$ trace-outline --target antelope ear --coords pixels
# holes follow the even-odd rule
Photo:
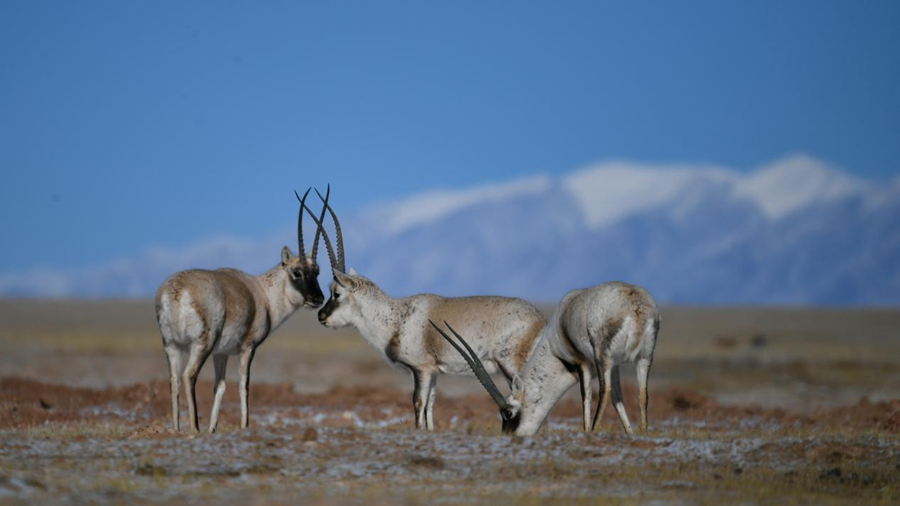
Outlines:
[[[345,274],[335,269],[334,268],[333,272],[335,280],[338,284],[346,289],[351,292],[355,291],[358,287],[358,283],[351,275]]]
[[[281,253],[281,259],[282,265],[287,265],[293,257],[293,253],[292,252],[288,246],[284,246]]]
[[[513,376],[512,383],[512,387],[514,391],[522,391],[524,387],[523,381],[522,381],[521,377],[517,374]]]
[[[356,270],[355,272],[355,269],[351,267],[349,270],[348,274],[351,276],[357,276],[358,274]]]

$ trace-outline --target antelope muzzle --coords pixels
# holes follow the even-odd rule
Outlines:
[[[325,325],[328,319],[336,308],[337,304],[332,297],[327,302],[318,312],[318,319],[321,324]]]

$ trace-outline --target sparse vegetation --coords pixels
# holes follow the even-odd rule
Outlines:
[[[91,316],[91,304],[76,304],[78,308],[35,324],[34,335],[22,316],[0,320],[0,377],[0,502],[186,503],[345,504],[595,504],[598,498],[615,505],[651,502],[819,504],[847,503],[888,504],[900,502],[900,401],[892,399],[900,383],[900,344],[881,332],[882,325],[900,323],[900,314],[879,315],[873,327],[850,335],[843,330],[868,319],[867,312],[843,313],[850,321],[822,329],[802,312],[760,311],[665,309],[651,392],[649,435],[627,438],[611,412],[605,417],[602,434],[582,434],[577,392],[572,392],[552,413],[549,425],[535,438],[510,438],[499,434],[499,418],[491,401],[472,378],[441,378],[436,434],[414,432],[407,380],[384,364],[354,335],[322,331],[306,318],[295,319],[260,349],[251,429],[238,431],[237,388],[229,384],[219,433],[193,436],[168,429],[168,388],[159,338],[138,307],[123,310],[109,326]],[[212,385],[207,379],[197,386],[201,411],[211,403]],[[0,303],[0,316],[22,309],[32,303]],[[635,412],[633,383],[624,384],[630,412]],[[849,343],[861,343],[868,349],[849,354]],[[724,348],[717,336],[734,337]],[[338,382],[350,372],[351,382]]]

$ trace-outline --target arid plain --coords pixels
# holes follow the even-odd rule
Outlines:
[[[898,503],[900,493],[900,310],[875,310],[665,307],[650,384],[650,433],[627,438],[610,408],[599,433],[582,433],[577,389],[573,388],[552,413],[548,425],[536,438],[513,438],[500,434],[497,410],[473,377],[440,377],[435,412],[437,432],[423,433],[413,428],[410,378],[387,365],[354,331],[330,331],[318,325],[313,312],[301,310],[261,346],[252,367],[250,430],[239,431],[235,360],[229,364],[228,387],[218,434],[171,432],[166,365],[151,301],[5,301],[0,301],[0,503],[108,503],[331,504],[594,503],[598,497],[613,503]],[[201,425],[208,421],[212,390],[212,364],[206,364],[198,388]],[[633,369],[623,369],[624,393],[633,422],[637,416]]]

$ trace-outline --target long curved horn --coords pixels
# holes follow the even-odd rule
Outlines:
[[[316,218],[315,214],[304,204],[302,206],[307,212],[317,225],[319,230],[322,232],[322,236],[325,240],[326,248],[328,252],[330,261],[333,269],[337,264],[336,256],[330,240],[326,230],[325,230],[323,225],[322,220]]]
[[[310,192],[311,188],[308,188],[302,199],[299,195],[295,189],[294,192],[301,204],[298,216],[298,236],[299,256],[305,258],[304,244],[302,228],[303,214],[303,209],[305,206],[305,200]]]
[[[462,337],[445,321],[443,322],[447,327],[463,344],[469,353],[467,353],[461,347],[430,319],[428,320],[431,324],[463,357],[469,365],[479,381],[486,390],[497,405],[502,408],[505,404],[505,399],[493,381],[476,354]]]
[[[342,233],[339,221],[336,214],[328,203],[326,199],[325,200],[316,188],[316,192],[325,204],[325,206],[331,215],[335,225],[337,249],[337,254],[340,266],[339,270],[342,272],[346,272],[345,257],[344,253]]]
[[[314,240],[311,255],[313,261],[314,263],[316,259],[320,234],[324,232],[324,228],[320,226],[317,230]],[[325,216],[326,209],[327,208],[323,207],[318,223],[322,223]],[[325,200],[326,204],[330,196],[330,184],[329,184],[326,193]]]

